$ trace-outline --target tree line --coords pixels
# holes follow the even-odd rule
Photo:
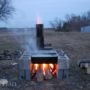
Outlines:
[[[77,15],[73,14],[69,15],[66,15],[66,19],[64,21],[58,18],[57,18],[50,22],[51,27],[55,30],[58,31],[65,32],[76,31],[80,32],[81,31],[81,27],[88,26],[90,25],[90,11],[87,11],[89,12],[82,14],[84,15]]]

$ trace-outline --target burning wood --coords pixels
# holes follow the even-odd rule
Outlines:
[[[57,72],[58,72],[57,68],[57,64],[31,64],[31,72],[30,70],[31,75],[31,79],[35,79],[33,80],[37,79],[35,80],[40,81],[48,79],[56,78],[57,76]]]
[[[43,73],[41,68],[40,67],[37,71],[36,76],[36,80],[39,81],[43,81]]]

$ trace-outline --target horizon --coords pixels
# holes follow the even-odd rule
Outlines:
[[[12,17],[8,19],[8,22],[0,22],[0,27],[17,28],[28,28],[35,27],[36,23],[36,20],[39,15],[42,19],[42,21],[44,25],[47,29],[47,27],[51,27],[50,26],[49,22],[54,20],[55,18],[59,18],[63,20],[65,20],[66,15],[70,15],[73,14],[78,15],[82,15],[88,11],[90,10],[89,4],[90,2],[90,0],[83,0],[85,1],[79,0],[80,1],[76,0],[67,0],[69,1],[63,0],[55,0],[51,1],[53,0],[46,1],[48,0],[44,1],[40,0],[35,1],[23,0],[14,0],[14,1],[12,0],[12,5],[15,9],[15,11],[13,15],[14,16],[10,16]]]

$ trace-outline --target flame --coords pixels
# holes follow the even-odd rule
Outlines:
[[[39,65],[37,64],[35,64],[35,70],[38,70]]]
[[[43,74],[46,75],[46,71],[48,68],[48,64],[43,64]]]
[[[53,63],[48,64],[42,63],[44,64],[31,64],[30,67],[31,65],[31,70],[32,76],[34,76],[36,72],[37,75],[37,71],[40,69],[41,69],[44,77],[46,77],[48,74],[48,72],[52,74],[53,77],[57,77],[58,73],[58,64],[51,64]],[[34,72],[34,73],[33,74],[33,72]]]
[[[45,72],[46,64],[43,64],[43,73],[45,76]]]
[[[53,64],[49,64],[49,65],[53,70],[54,66]]]
[[[53,73],[52,71],[53,76],[56,72],[57,73],[56,69]]]
[[[42,19],[39,15],[37,18],[37,24],[42,24]]]

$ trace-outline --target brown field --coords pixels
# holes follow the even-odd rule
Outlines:
[[[66,32],[68,33],[64,32],[66,33],[62,32],[58,32],[50,31],[45,31],[45,42],[47,43],[51,43],[54,48],[58,50],[63,49],[70,58],[70,59],[73,63],[75,60],[75,62],[80,59],[86,59],[90,58],[90,33],[86,33],[74,32]]]
[[[71,32],[68,33],[51,31],[46,30],[45,32],[44,30],[44,35],[45,43],[51,43],[53,47],[54,48],[58,50],[59,50],[63,49],[68,56],[69,56],[70,60],[70,74],[68,79],[67,80],[51,82],[45,82],[40,85],[42,86],[37,86],[39,85],[33,82],[30,82],[24,81],[23,82],[19,81],[17,82],[19,83],[13,90],[50,90],[48,89],[53,90],[61,90],[59,89],[64,90],[90,90],[90,75],[88,75],[81,71],[77,66],[77,61],[81,59],[90,59],[90,33]],[[21,43],[17,41],[20,39],[21,41],[21,37],[20,36],[16,36],[18,37],[18,40],[13,37],[13,35],[9,33],[1,32],[0,33],[0,52],[1,52],[6,49],[8,49],[12,51],[13,50],[17,48],[19,48]],[[3,70],[3,73],[8,71],[9,72],[13,74],[11,75],[16,74],[10,70],[12,70],[13,69],[8,70],[10,71]],[[10,88],[2,89],[0,86],[0,90],[12,90],[13,86],[12,88]],[[6,61],[0,61],[0,66],[3,62],[5,63]],[[31,86],[32,83],[36,87]],[[24,36],[25,35],[21,36],[24,37]],[[0,74],[2,74],[1,71]],[[17,81],[16,78],[15,80]],[[12,80],[14,80],[13,78]]]

